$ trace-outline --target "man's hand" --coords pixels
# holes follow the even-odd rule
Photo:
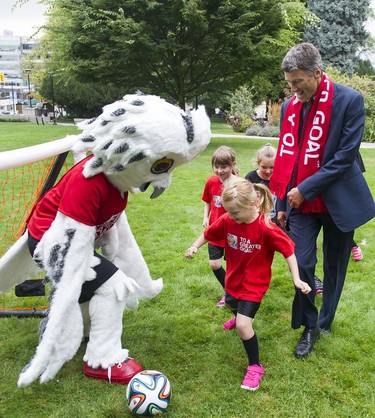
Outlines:
[[[303,195],[300,192],[296,186],[295,188],[293,188],[288,192],[287,196],[289,204],[292,208],[298,208],[305,199]]]

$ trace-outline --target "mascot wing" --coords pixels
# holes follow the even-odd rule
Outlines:
[[[45,234],[35,250],[34,257],[41,267],[46,270],[48,278],[52,283],[51,306],[48,318],[41,324],[40,339],[35,355],[21,373],[18,383],[20,387],[28,385],[39,377],[42,384],[53,378],[65,362],[72,358],[80,346],[83,335],[83,320],[78,301],[83,281],[95,278],[95,273],[92,268],[97,262],[93,255],[95,232],[95,227],[83,225],[59,212],[51,227]]]
[[[0,292],[7,292],[15,285],[20,283],[29,278],[34,278],[38,272],[37,266],[30,255],[27,242],[28,238],[28,234],[26,231],[6,253],[0,260]]]
[[[151,277],[148,267],[129,225],[125,212],[124,212],[113,227],[102,236],[100,243],[103,255],[111,261],[121,270],[138,284],[139,288],[134,292],[129,294],[127,298],[127,308],[132,309],[136,308],[138,303],[138,298],[143,299],[151,299],[160,293],[163,287],[163,282],[161,278],[154,280]]]

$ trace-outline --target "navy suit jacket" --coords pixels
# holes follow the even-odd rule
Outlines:
[[[364,101],[361,95],[355,90],[334,82],[334,92],[329,131],[320,168],[317,172],[304,180],[297,186],[299,190],[308,201],[312,201],[316,196],[321,195],[330,215],[338,228],[344,232],[350,232],[375,217],[375,207],[374,200],[358,163],[357,158],[362,139],[365,117]],[[283,120],[286,107],[289,101],[282,105],[281,120]],[[289,205],[286,211],[290,211]]]

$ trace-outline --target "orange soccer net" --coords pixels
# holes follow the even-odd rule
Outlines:
[[[0,172],[0,257],[4,254],[9,247],[22,235],[25,229],[27,220],[32,211],[35,204],[38,200],[45,190],[47,182],[59,156],[54,156],[22,166],[6,170]],[[66,172],[68,164],[64,161],[60,174]]]
[[[27,221],[35,205],[39,199],[47,190],[53,186],[58,178],[65,173],[71,164],[66,161],[67,151],[66,153],[50,157],[13,168],[0,170],[0,256],[1,258],[11,245],[24,233]],[[21,303],[17,302],[12,291],[11,294],[0,294],[0,317],[16,316],[21,317],[43,317],[47,315],[48,310],[48,306],[41,306],[35,308],[29,298],[23,298]],[[38,298],[36,303],[40,302],[45,303],[45,299],[43,296],[42,299]]]

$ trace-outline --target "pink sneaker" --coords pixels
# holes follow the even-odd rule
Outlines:
[[[219,307],[224,307],[225,305],[225,293],[220,300],[220,301],[217,302],[216,306]]]
[[[244,379],[241,385],[242,389],[254,391],[259,387],[261,378],[264,374],[264,368],[260,365],[254,364],[249,366],[248,367]]]
[[[363,254],[360,247],[358,246],[354,246],[356,247],[352,247],[353,261],[357,262],[362,260],[363,258]]]
[[[223,329],[228,331],[231,330],[236,327],[236,317],[234,317],[232,318],[224,323],[223,322],[223,326],[222,324]]]
[[[319,278],[315,275],[314,276],[314,281],[316,294],[319,294],[323,293],[323,284]]]

